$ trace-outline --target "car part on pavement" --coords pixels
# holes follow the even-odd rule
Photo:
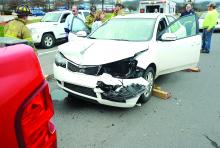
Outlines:
[[[152,95],[158,97],[162,99],[169,99],[171,97],[171,93],[166,91],[161,90],[161,88],[157,86],[154,85]]]

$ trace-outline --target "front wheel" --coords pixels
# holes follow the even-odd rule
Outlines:
[[[147,88],[145,93],[140,96],[139,101],[140,103],[144,103],[148,101],[150,98],[152,94],[154,82],[155,76],[155,71],[152,67],[148,67],[145,72],[143,76],[143,78],[149,82],[149,84]]]
[[[55,42],[55,38],[52,34],[48,33],[47,33],[43,35],[41,43],[42,46],[47,49],[50,48],[52,48],[54,46]]]

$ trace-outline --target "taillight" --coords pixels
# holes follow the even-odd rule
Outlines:
[[[50,96],[48,84],[45,81],[41,88],[37,90],[37,92],[30,97],[22,106],[20,113],[20,120],[18,117],[19,122],[17,127],[18,127],[19,132],[22,136],[22,138],[17,138],[21,141],[19,141],[19,145],[20,147],[33,148],[55,148],[57,147],[56,138],[56,131],[55,126],[52,121],[52,118],[54,114],[54,111],[51,96]]]
[[[144,9],[140,9],[140,13],[144,13]]]

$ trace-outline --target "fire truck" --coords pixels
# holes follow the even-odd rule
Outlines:
[[[143,1],[141,0],[139,4],[139,12],[142,13],[164,13],[175,14],[176,10],[176,3],[174,1],[168,0],[143,0]]]

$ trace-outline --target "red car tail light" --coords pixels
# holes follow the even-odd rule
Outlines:
[[[51,120],[54,114],[54,111],[51,96],[50,96],[48,84],[45,81],[44,84],[28,99],[26,101],[21,107],[19,112],[18,112],[16,128],[17,128],[17,137],[19,142],[19,146],[23,148],[23,147],[30,148],[55,148],[57,147],[56,136],[56,131],[55,126]]]
[[[140,13],[144,13],[144,9],[140,9]]]

